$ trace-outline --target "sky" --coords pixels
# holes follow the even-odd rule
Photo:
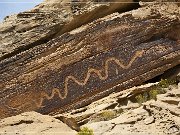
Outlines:
[[[3,18],[6,18],[4,17],[9,15],[18,13],[24,11],[31,9],[35,6],[39,4],[39,3],[43,1],[44,0],[0,0],[0,22],[2,22]]]

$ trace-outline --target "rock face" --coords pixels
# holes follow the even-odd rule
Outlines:
[[[28,112],[20,115],[7,118],[0,121],[0,134],[3,135],[10,135],[14,134],[27,135],[31,134],[32,135],[52,135],[59,134],[72,135],[76,135],[76,131],[73,130],[66,125],[60,121],[52,117],[39,114],[35,112]]]
[[[21,52],[28,49],[41,44],[46,43],[50,40],[64,33],[74,29],[82,25],[92,21],[96,19],[112,13],[116,11],[122,11],[133,8],[132,7],[137,4],[129,3],[134,1],[132,0],[114,0],[110,2],[126,2],[124,3],[97,3],[96,0],[76,0],[78,1],[70,0],[45,0],[45,1],[31,10],[14,15],[6,17],[3,23],[0,24],[0,60]]]
[[[0,64],[0,118],[3,118],[24,112],[33,110],[41,113],[54,115],[68,110],[86,105],[115,91],[119,91],[142,83],[162,73],[166,70],[180,64],[180,47],[178,35],[172,35],[173,32],[178,32],[180,27],[179,8],[176,4],[165,4],[159,5],[154,4],[121,14],[117,13],[111,14],[103,18],[100,18],[88,24],[66,33],[47,42],[41,42],[42,39],[49,39],[46,33],[58,34],[52,32],[55,27],[54,23],[43,25],[40,29],[29,24],[27,26],[34,30],[24,31],[20,25],[18,31],[23,31],[23,35],[32,32],[28,37],[29,41],[25,41],[25,38],[15,38],[14,35],[12,40],[7,40],[5,37],[12,37],[6,35],[8,30],[12,30],[15,35],[14,28],[9,28],[1,29],[1,33],[5,36],[2,40],[2,50],[11,44],[13,40],[19,39],[22,44],[16,41],[17,45],[8,51],[2,54]],[[22,16],[30,23],[27,18],[32,18],[37,16],[28,12],[17,15]],[[11,22],[12,17],[6,19],[4,25]],[[18,51],[22,45],[25,50]],[[38,7],[33,10],[37,11],[40,8]],[[38,42],[38,46],[33,42]],[[49,8],[44,5],[43,8]],[[54,17],[52,14],[49,15]],[[63,26],[68,22],[68,20]]]
[[[157,95],[157,100],[150,100],[138,106],[137,102],[133,102],[132,96],[144,91],[148,91],[152,90],[157,83],[153,84],[148,84],[122,91],[122,92],[112,94],[107,97],[97,101],[83,108],[76,110],[71,111],[71,112],[55,116],[57,119],[63,116],[67,118],[73,118],[83,127],[88,127],[89,129],[93,129],[95,135],[106,135],[123,134],[132,135],[130,134],[140,135],[145,134],[152,135],[156,134],[157,135],[168,135],[166,134],[174,135],[178,135],[180,132],[180,111],[178,106],[180,102],[180,89],[177,85],[166,88],[167,92],[165,94],[161,94]]]
[[[179,135],[180,131],[180,106],[179,108],[180,100],[180,85],[171,85],[167,88],[161,88],[167,92],[157,95],[157,99],[155,100],[152,99],[144,103],[140,104],[133,100],[133,97],[144,92],[148,92],[156,88],[159,83],[150,83],[148,84],[131,88],[120,92],[111,94],[108,96],[92,103],[90,105],[77,109],[71,111],[67,113],[60,114],[52,117],[53,116],[42,115],[35,112],[29,112],[19,115],[2,119],[0,122],[0,134],[4,135],[7,134],[18,134],[22,135],[35,134],[46,135],[59,134],[72,135],[77,133],[75,130],[79,131],[79,128],[86,127],[93,130],[94,135],[111,135],[118,134],[133,135],[131,134],[140,135],[144,134],[147,135]],[[71,127],[72,129],[68,128]]]

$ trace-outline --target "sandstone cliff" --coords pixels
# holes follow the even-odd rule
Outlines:
[[[40,125],[34,133],[37,134],[47,134],[53,132],[68,132],[75,134],[82,127],[86,126],[92,128],[96,134],[115,134],[120,129],[128,134],[141,132],[149,135],[151,131],[167,134],[179,134],[179,88],[180,40],[180,10],[179,3],[171,3],[166,1],[160,2],[152,2],[148,3],[144,2],[117,0],[110,1],[84,0],[73,1],[65,0],[47,0],[28,11],[6,17],[4,21],[0,24],[0,118],[2,119],[0,123],[0,132],[4,133],[11,132],[14,128],[19,134],[29,132],[35,127]],[[164,78],[173,79],[174,83],[166,86],[168,82],[161,84],[160,78]],[[48,121],[40,121],[44,118],[51,119]],[[149,84],[150,80],[157,83]],[[63,125],[64,128],[54,129]],[[49,128],[48,124],[55,125]],[[22,129],[28,125],[28,129]],[[165,71],[171,72],[164,74]]]

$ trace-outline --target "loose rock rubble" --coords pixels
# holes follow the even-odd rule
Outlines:
[[[145,103],[140,107],[138,107],[135,109],[132,108],[126,112],[121,114],[120,116],[111,120],[107,121],[93,122],[89,122],[82,126],[88,127],[93,129],[95,133],[95,135],[106,135],[123,134],[127,134],[131,135],[132,133],[137,135],[146,134],[154,135],[157,134],[167,134],[176,135],[180,134],[180,108],[179,110],[178,105],[180,102],[180,95],[179,97],[180,91],[180,87],[176,88],[174,88],[166,93],[167,94],[158,95],[157,101],[152,100]]]

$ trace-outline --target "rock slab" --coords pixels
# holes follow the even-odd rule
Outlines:
[[[10,117],[7,118],[0,121],[0,134],[3,135],[11,135],[15,134],[24,135],[58,135],[56,134],[63,135],[76,135],[77,132],[68,127],[67,125],[60,121],[52,117],[44,115],[34,112],[27,112],[16,116]]]
[[[64,33],[64,34],[37,46],[32,46],[28,49],[3,58],[0,62],[0,118],[4,118],[10,116],[22,113],[28,111],[36,111],[45,114],[55,115],[79,107],[84,106],[113,92],[119,91],[142,83],[156,76],[161,74],[166,70],[180,64],[180,51],[179,36],[171,33],[179,31],[180,24],[179,15],[179,8],[176,4],[164,5],[154,4],[121,14],[117,13],[111,14],[103,18],[97,19],[91,23],[87,24],[72,31]]]

